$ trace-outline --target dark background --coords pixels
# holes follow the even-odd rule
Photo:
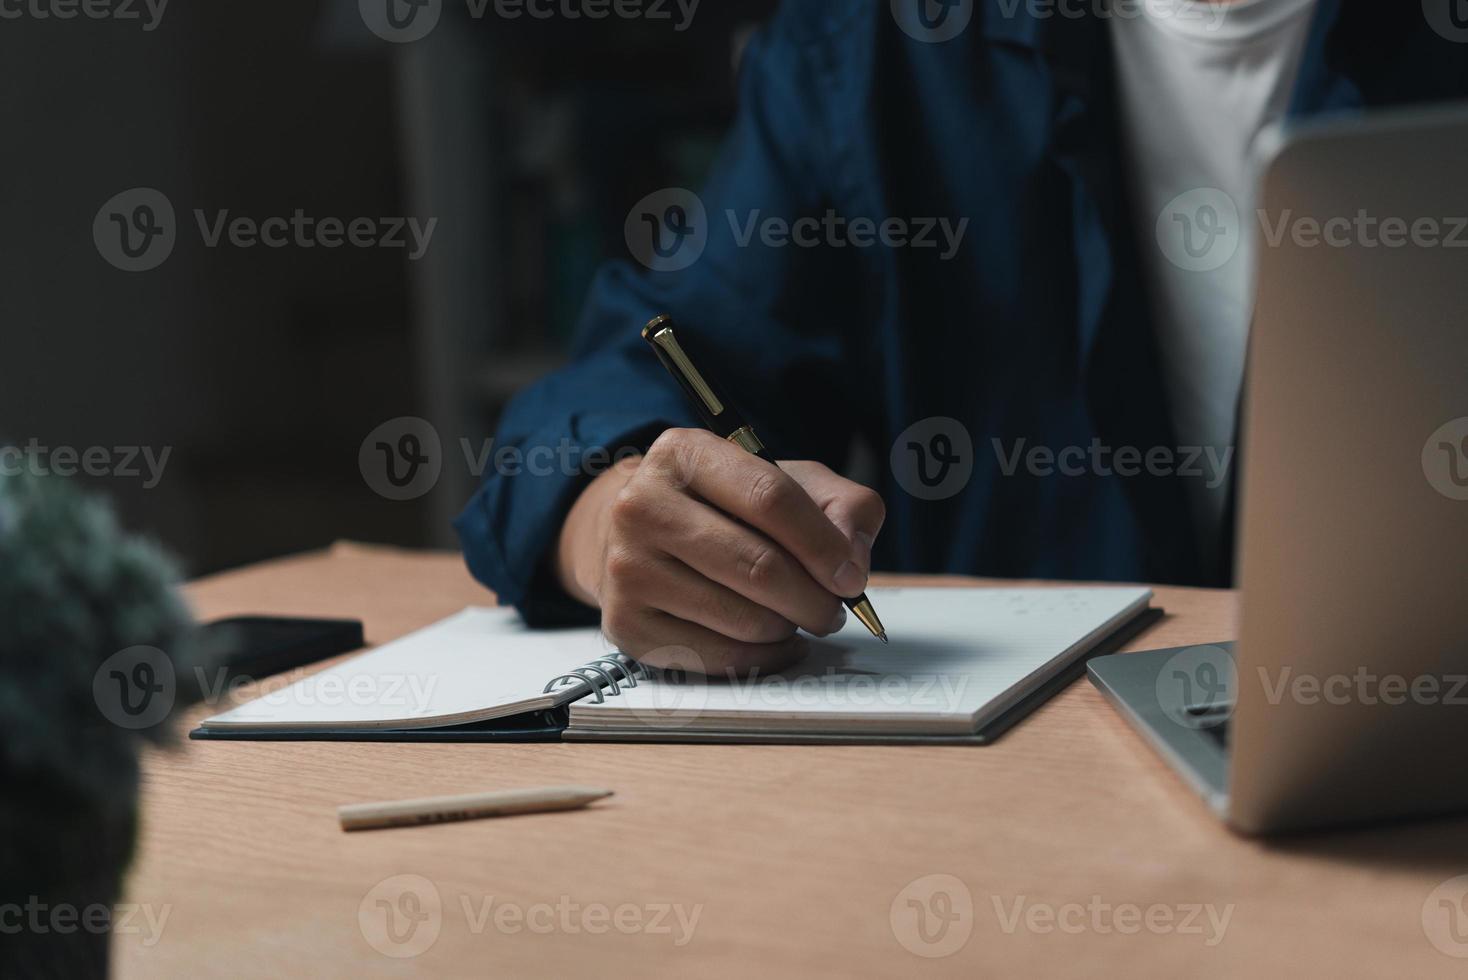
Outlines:
[[[112,499],[125,526],[156,536],[196,574],[348,538],[420,546],[454,546],[450,522],[477,482],[457,446],[461,437],[479,447],[509,395],[560,361],[591,274],[604,257],[627,257],[622,224],[634,201],[666,185],[697,187],[733,111],[738,51],[776,1],[699,5],[688,30],[676,32],[674,19],[505,20],[490,3],[476,20],[463,0],[445,0],[438,25],[422,40],[390,44],[367,30],[356,2],[219,4],[172,0],[151,32],[142,20],[23,18],[0,21],[0,102],[9,179],[0,183],[0,337],[0,439],[15,445],[170,448],[162,481],[145,490],[142,475],[75,478]],[[427,254],[415,262],[401,249],[204,246],[193,211],[263,219],[274,216],[439,218]],[[378,424],[405,414],[428,418],[444,440],[444,471],[431,493],[393,502],[373,492],[357,465],[361,442]],[[91,222],[109,197],[134,187],[158,188],[176,210],[177,245],[161,266],[144,272],[122,272],[101,258]]]

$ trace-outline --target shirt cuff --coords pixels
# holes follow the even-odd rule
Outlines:
[[[467,564],[475,578],[494,592],[500,604],[515,607],[529,627],[595,624],[600,612],[574,599],[558,584],[553,569],[553,553],[561,527],[573,503],[592,479],[622,457],[644,452],[658,434],[675,423],[620,414],[585,414],[571,416],[568,425],[545,428],[517,442],[516,472],[500,472],[496,453],[484,483],[454,523]],[[528,447],[549,447],[550,463],[537,466],[531,461],[535,458]]]

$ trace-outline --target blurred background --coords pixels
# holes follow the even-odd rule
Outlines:
[[[28,447],[24,466],[78,470],[78,480],[111,498],[125,527],[155,536],[195,575],[345,539],[453,548],[451,521],[478,483],[459,441],[480,450],[509,396],[562,360],[590,277],[603,258],[628,256],[622,228],[631,205],[659,187],[699,185],[733,111],[738,54],[776,0],[748,0],[732,6],[642,2],[639,16],[593,20],[533,16],[521,3],[490,0],[271,0],[242,4],[117,2],[101,18],[55,3],[0,20],[0,93],[11,179],[0,183],[1,295],[0,446]],[[380,424],[407,415],[427,418],[443,439],[443,472],[428,494],[397,502],[372,491],[357,463],[364,439]],[[370,245],[270,247],[228,231],[235,219],[291,221],[298,211],[309,222],[371,220]],[[173,209],[174,247],[152,268],[126,272],[105,235],[161,227],[163,211],[136,212],[137,188],[155,189]],[[432,235],[416,259],[411,222]],[[397,224],[396,247],[377,244]]]

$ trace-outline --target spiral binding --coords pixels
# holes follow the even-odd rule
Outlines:
[[[611,670],[620,671],[625,685],[630,688],[636,687],[640,679],[649,679],[654,675],[645,665],[619,657],[601,657],[571,671],[552,678],[543,689],[543,693],[549,693],[563,682],[570,683],[578,681],[588,684],[595,697],[595,704],[604,702],[604,689],[614,696],[620,694],[620,687]]]

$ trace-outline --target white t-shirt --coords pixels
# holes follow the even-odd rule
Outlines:
[[[1262,130],[1283,118],[1294,86],[1315,0],[1239,0],[1214,4],[1190,0],[1123,0],[1113,5],[1112,32],[1130,186],[1144,271],[1180,447],[1214,447],[1214,460],[1222,461],[1235,439],[1235,417],[1253,301],[1255,213],[1253,147]],[[1227,544],[1216,540],[1226,498],[1227,476],[1205,456],[1199,465],[1204,477],[1186,476],[1208,560]]]

